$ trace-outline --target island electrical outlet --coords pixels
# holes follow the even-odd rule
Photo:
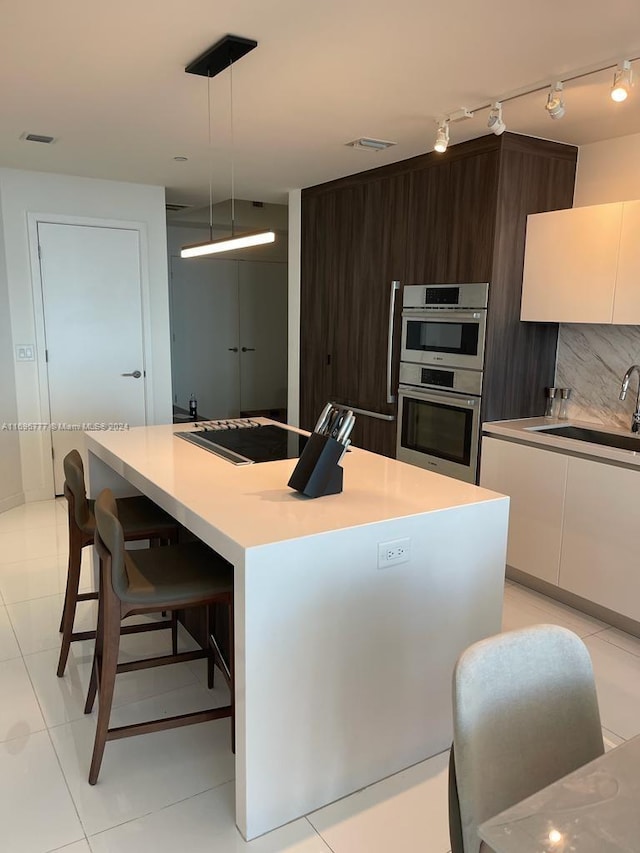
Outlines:
[[[378,568],[380,569],[399,564],[405,563],[410,560],[411,541],[409,537],[384,543],[378,544]]]

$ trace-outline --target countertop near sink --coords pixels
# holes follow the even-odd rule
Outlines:
[[[614,463],[632,468],[640,468],[640,452],[615,448],[575,439],[540,432],[540,430],[556,427],[573,426],[621,436],[632,436],[631,430],[622,430],[572,419],[566,420],[548,419],[540,417],[526,419],[489,422],[483,424],[482,430],[483,434],[501,437],[526,444],[588,458]],[[640,448],[640,437],[638,441]]]

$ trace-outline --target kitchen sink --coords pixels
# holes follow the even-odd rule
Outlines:
[[[615,448],[633,451],[640,452],[640,437],[628,436],[613,433],[609,433],[598,430],[573,426],[561,426],[534,430],[537,432],[588,442]]]

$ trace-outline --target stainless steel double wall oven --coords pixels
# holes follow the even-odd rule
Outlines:
[[[405,287],[403,297],[402,329],[397,444],[397,458],[468,482],[476,482],[488,293],[488,283],[471,283],[458,285],[409,285]]]

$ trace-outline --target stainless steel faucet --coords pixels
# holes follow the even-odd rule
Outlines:
[[[631,428],[632,432],[636,433],[640,431],[640,365],[633,364],[626,372],[623,378],[619,398],[622,402],[625,400],[631,376],[635,371],[638,375],[638,392],[636,400],[636,408],[633,414]]]

